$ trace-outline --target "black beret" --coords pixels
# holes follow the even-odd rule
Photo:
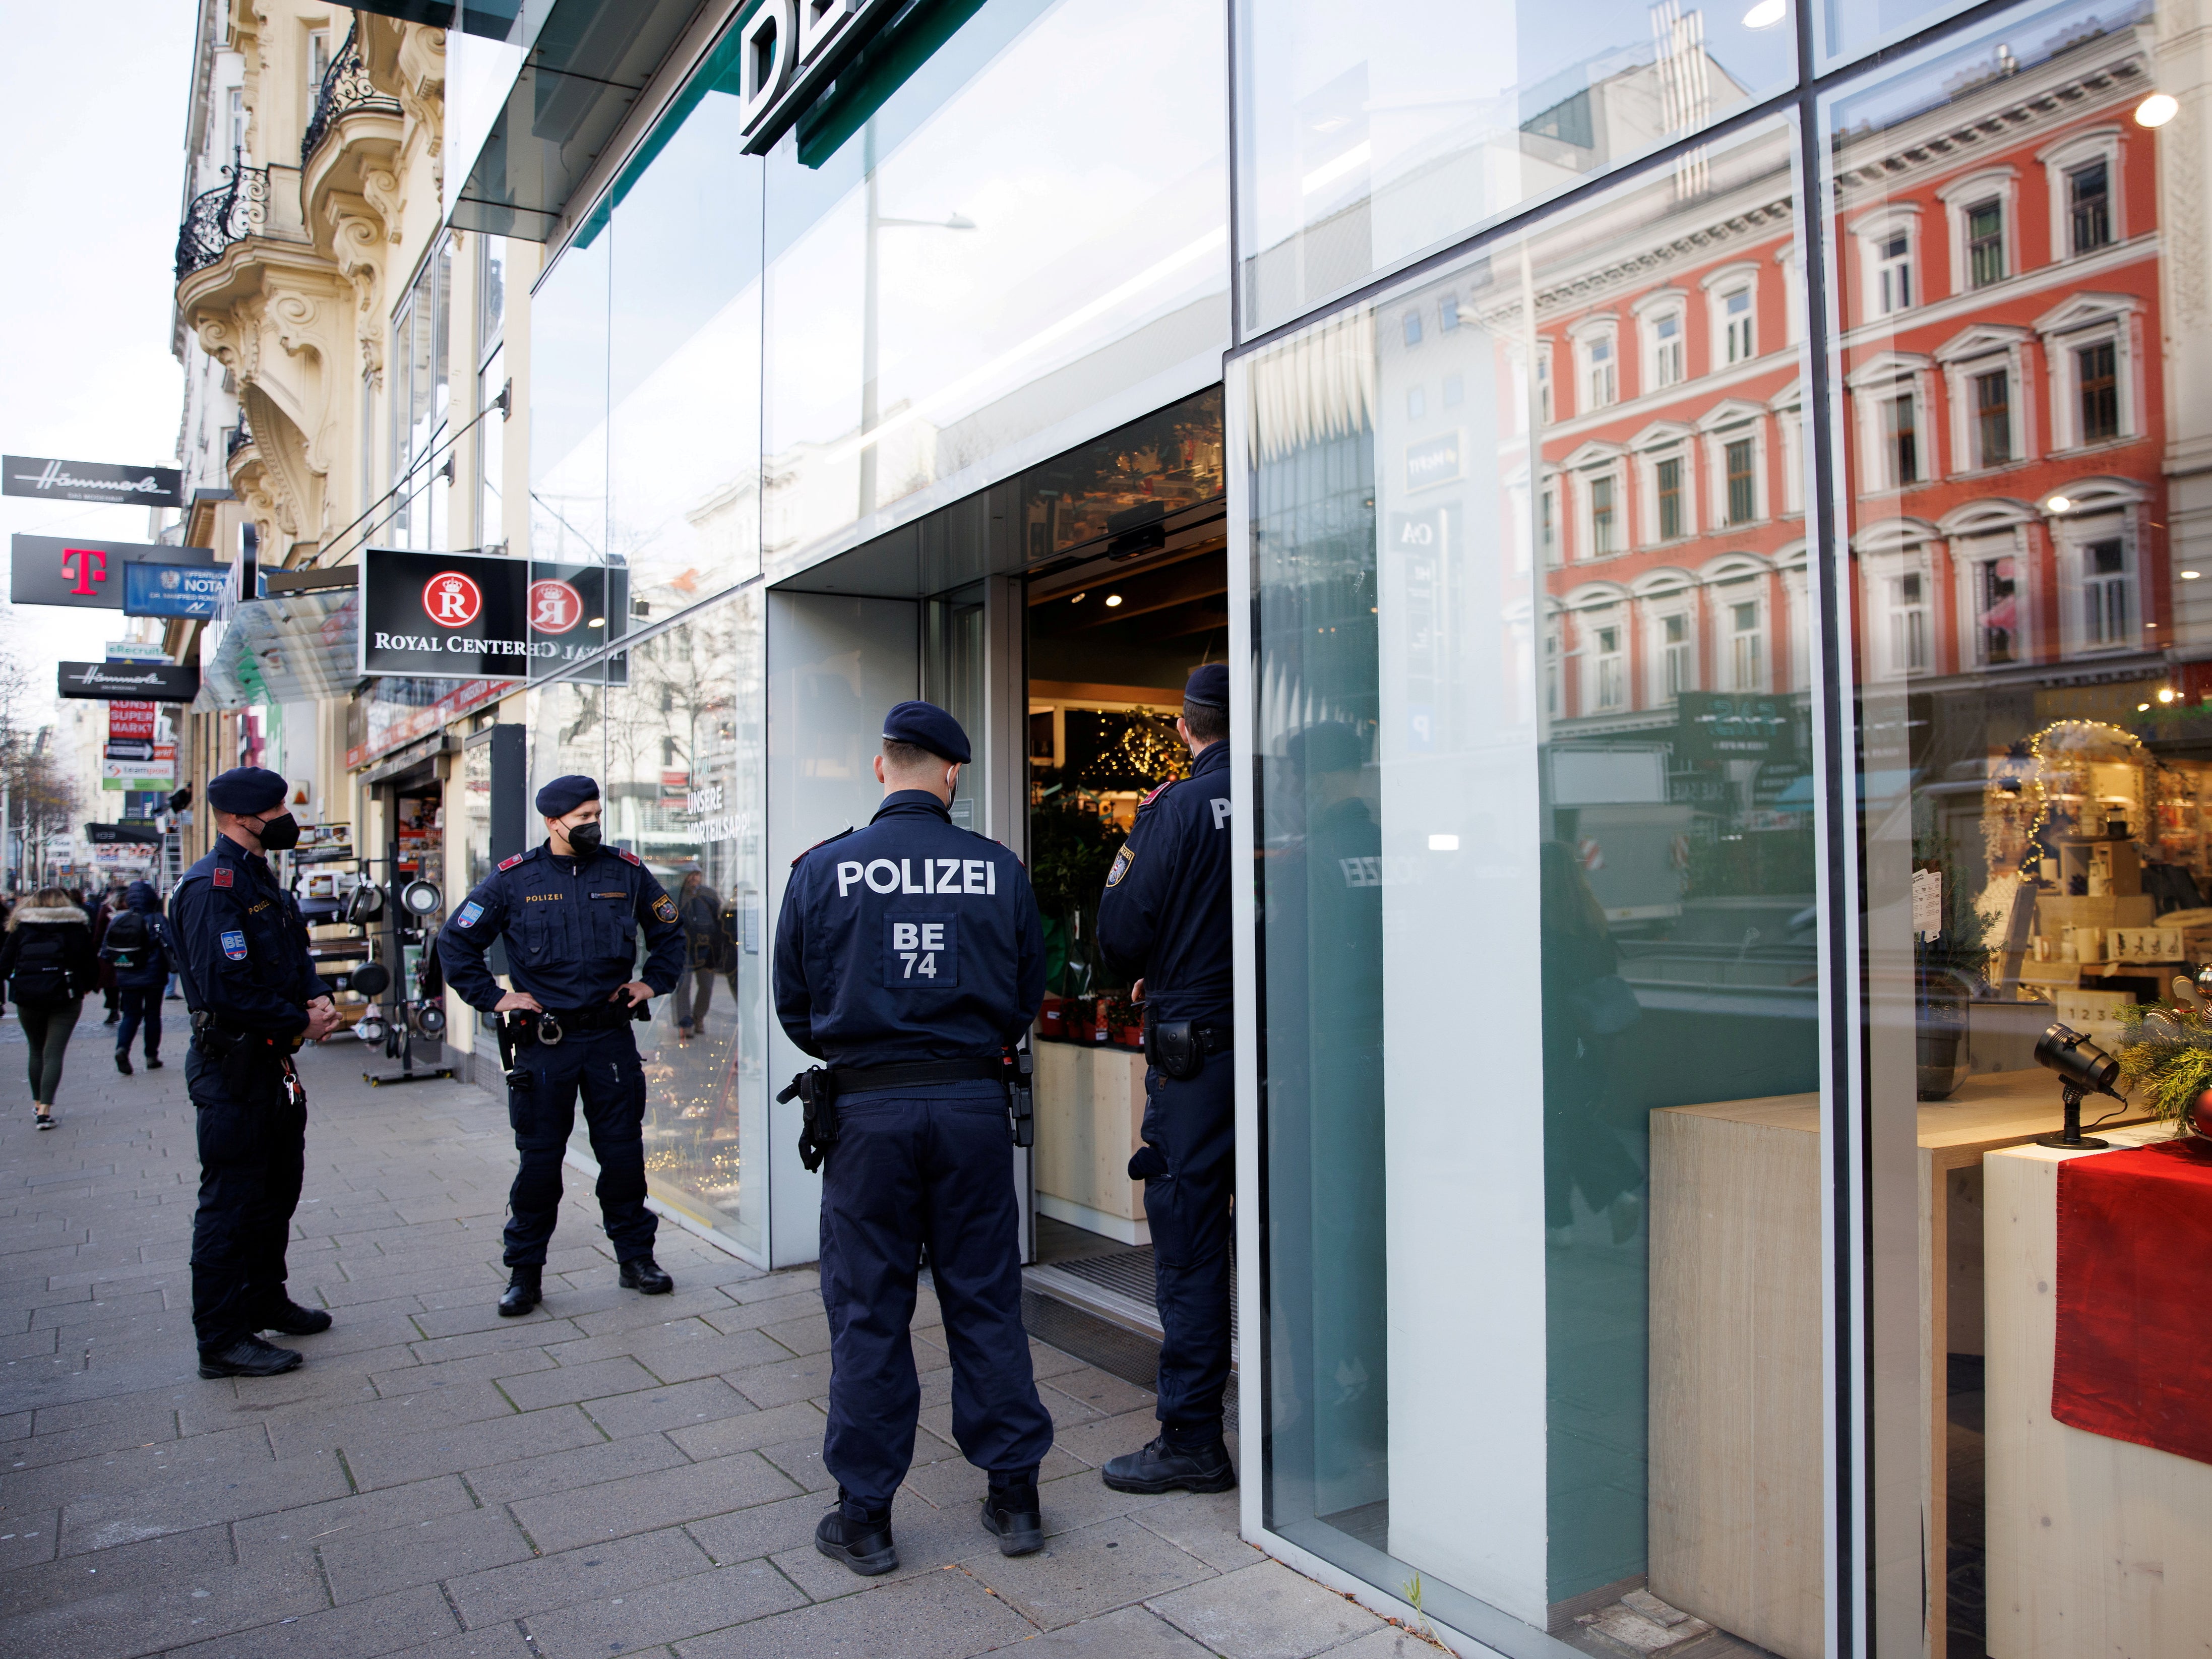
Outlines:
[[[884,718],[883,738],[920,747],[945,759],[965,764],[972,759],[969,742],[960,724],[946,711],[927,702],[908,701],[895,705]]]
[[[1190,672],[1183,695],[1185,702],[1225,710],[1230,702],[1228,671],[1224,664],[1205,664]]]
[[[573,811],[583,803],[600,799],[600,789],[595,780],[580,775],[570,775],[554,779],[541,787],[535,798],[536,807],[540,816],[550,818],[560,818]]]
[[[218,811],[240,816],[261,815],[284,803],[290,790],[284,778],[276,772],[258,767],[241,767],[225,771],[210,781],[206,793],[210,805]]]

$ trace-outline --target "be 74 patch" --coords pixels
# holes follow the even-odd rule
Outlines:
[[[678,919],[678,913],[672,899],[664,892],[655,901],[653,907],[653,915],[665,923],[674,923]]]
[[[886,918],[885,951],[883,963],[883,983],[889,988],[949,989],[957,988],[957,918],[948,914],[933,915],[908,915]]]
[[[223,932],[220,936],[220,943],[226,957],[233,961],[244,960],[247,955],[246,936],[241,929]]]

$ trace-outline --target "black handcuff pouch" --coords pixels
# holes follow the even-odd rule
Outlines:
[[[1147,1062],[1174,1080],[1186,1080],[1196,1075],[1202,1068],[1206,1053],[1193,1022],[1188,1020],[1166,1021],[1148,1018],[1145,1030],[1145,1053]]]
[[[804,1115],[797,1146],[804,1169],[810,1174],[818,1170],[837,1138],[839,1127],[835,1081],[828,1067],[814,1066],[798,1073],[776,1097],[779,1103],[787,1103],[795,1098],[802,1101]]]

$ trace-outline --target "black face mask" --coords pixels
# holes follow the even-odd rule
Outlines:
[[[295,817],[289,813],[282,817],[264,821],[258,832],[258,839],[264,852],[288,850],[296,847],[301,836],[301,826]]]
[[[602,827],[599,820],[568,826],[564,833],[574,853],[579,857],[589,857],[599,852],[602,845]]]

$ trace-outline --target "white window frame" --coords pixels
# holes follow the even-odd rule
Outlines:
[[[1981,291],[1970,279],[1967,229],[1969,210],[1993,199],[1999,203],[2001,216],[2000,243],[2004,270],[2000,278],[1981,288],[1996,287],[2021,275],[2018,229],[2018,170],[2009,165],[1984,169],[1945,185],[1938,193],[1945,205],[1949,236],[1951,295],[1961,296]]]
[[[1925,264],[1922,243],[1919,205],[1911,202],[1894,202],[1856,221],[1850,228],[1858,251],[1861,272],[1861,324],[1875,324],[1887,318],[1907,314],[1926,303]],[[1885,307],[1881,278],[1886,262],[1883,250],[1887,243],[1901,234],[1907,246],[1902,258],[1910,292],[1903,305]]]
[[[1576,370],[1576,413],[1586,415],[1621,402],[1619,318],[1607,313],[1580,321],[1570,331]],[[1602,342],[1609,355],[1602,364],[1595,358],[1595,349]]]
[[[1775,567],[1782,593],[1789,658],[1788,690],[1808,691],[1812,677],[1810,580],[1806,544],[1802,539],[1786,546],[1775,555]]]
[[[1565,659],[1563,624],[1556,617],[1545,626],[1542,635],[1544,694],[1547,716],[1555,720],[1564,718]]]
[[[1556,419],[1554,392],[1555,378],[1553,367],[1553,349],[1550,339],[1540,339],[1536,354],[1535,374],[1538,422],[1541,425],[1550,425]]]
[[[1566,526],[1562,508],[1562,483],[1559,474],[1548,474],[1539,486],[1535,522],[1532,526],[1532,539],[1535,544],[1538,561],[1546,568],[1555,568],[1566,562]],[[1547,542],[1545,509],[1548,508],[1549,538]]]
[[[1782,501],[1779,517],[1803,514],[1804,428],[1802,404],[1802,379],[1791,382],[1770,404],[1780,448]]]
[[[1631,307],[1637,319],[1640,346],[1638,387],[1639,396],[1649,396],[1685,384],[1689,377],[1686,316],[1688,298],[1682,290],[1669,288],[1643,296]],[[1662,342],[1658,330],[1668,321],[1675,326],[1674,338]]]
[[[1709,533],[1729,533],[1763,523],[1771,516],[1768,479],[1769,450],[1766,412],[1761,406],[1732,399],[1712,409],[1699,422],[1704,453],[1704,486],[1707,508],[1706,528]],[[1753,514],[1748,520],[1731,523],[1729,516],[1727,446],[1747,437],[1753,444]]]
[[[1936,662],[1936,617],[1933,562],[1926,543],[1911,543],[1890,550],[1859,555],[1869,627],[1868,641],[1871,679],[1895,681],[1934,674]],[[1921,614],[1923,660],[1916,665],[1899,647],[1898,624],[1905,611],[1899,590],[1907,580],[1917,580],[1920,592],[1915,607]]]
[[[2015,504],[1975,503],[1946,516],[1942,527],[1948,538],[1953,567],[1958,661],[1962,670],[1972,672],[2014,667],[2037,662],[2038,597],[2033,578],[2033,558],[2027,523]],[[1978,601],[1982,568],[2002,557],[2014,561],[2015,654],[2010,664],[1992,663],[1984,657],[1980,630]]]
[[[2059,622],[2063,652],[2067,659],[2142,650],[2145,629],[2142,560],[2133,512],[2116,510],[2072,514],[2052,520],[2051,526],[2058,576]],[[2089,641],[2087,627],[2087,585],[2091,578],[2085,564],[2090,546],[2110,541],[2120,543],[2123,562],[2121,582],[2127,597],[2128,625],[2120,637],[2100,643]]]
[[[1630,712],[1632,706],[1628,606],[1618,597],[1577,609],[1574,614],[1582,665],[1577,712],[1582,716],[1615,715]],[[1600,631],[1610,629],[1615,633],[1616,649],[1609,653],[1600,653]],[[1614,701],[1603,701],[1607,684],[1619,694]]]
[[[1578,468],[1575,475],[1578,522],[1577,540],[1579,559],[1590,560],[1615,556],[1630,550],[1633,544],[1628,512],[1629,501],[1624,468],[1618,457]],[[1595,483],[1602,477],[1612,483],[1613,546],[1602,549],[1598,545]]]
[[[1741,694],[1769,691],[1772,681],[1771,618],[1767,584],[1761,575],[1736,576],[1713,585],[1711,590],[1711,606],[1714,622],[1717,678],[1726,681],[1725,690]],[[1753,640],[1757,659],[1751,674],[1745,676],[1738,659],[1737,642],[1746,637]],[[1735,608],[1745,604],[1754,607],[1754,628],[1746,635],[1735,627]]]
[[[2124,130],[2118,123],[2112,123],[2075,131],[2039,150],[2036,158],[2045,172],[2050,216],[2050,257],[2053,263],[2092,257],[2127,240],[2127,232],[2122,162]],[[2072,249],[2069,174],[2086,164],[2101,160],[2106,163],[2110,239],[2104,248],[2081,254]]]
[[[1647,685],[1643,707],[1656,708],[1673,706],[1678,693],[1668,686],[1669,643],[1665,637],[1668,622],[1680,619],[1684,624],[1685,637],[1681,644],[1685,669],[1679,691],[1694,692],[1701,689],[1698,589],[1686,582],[1644,597],[1638,603],[1643,616]]]
[[[1708,311],[1708,372],[1716,374],[1757,360],[1763,351],[1759,325],[1760,269],[1757,262],[1741,261],[1716,269],[1699,280],[1705,295]],[[1749,350],[1742,355],[1732,355],[1727,303],[1729,297],[1741,291],[1748,295]]]
[[[1784,244],[1772,257],[1782,273],[1784,313],[1784,344],[1790,346],[1799,345],[1803,338],[1805,316],[1808,309],[1805,278],[1801,249],[1794,240]]]
[[[2033,383],[2032,376],[2033,333],[2023,327],[1977,323],[1938,349],[1936,356],[1943,374],[1949,416],[1948,437],[1956,474],[1970,474],[2014,467],[2032,459]],[[2008,377],[2008,459],[1994,462],[1982,453],[1977,382],[1983,375],[2002,368]]]
[[[1689,539],[1698,534],[1696,511],[1696,469],[1693,447],[1686,437],[1639,454],[1639,474],[1643,484],[1640,517],[1649,533],[1639,539],[1644,545],[1661,545]],[[1680,495],[1677,533],[1668,536],[1662,524],[1658,471],[1663,462],[1674,462],[1680,469]]]
[[[2051,453],[2055,454],[2138,441],[2148,430],[2140,368],[2143,327],[2142,301],[2131,295],[2102,293],[2078,293],[2035,324],[2043,345],[2051,401]],[[2085,442],[2081,434],[2078,350],[2110,341],[2114,345],[2116,392],[2119,431],[2112,437]]]
[[[1923,486],[1943,475],[1943,459],[1934,419],[1934,366],[1927,358],[1887,352],[1852,373],[1846,384],[1851,397],[1857,475],[1851,480],[1852,494],[1861,496]],[[1899,479],[1888,441],[1883,411],[1891,399],[1909,393],[1915,398],[1917,479],[1909,483]]]

